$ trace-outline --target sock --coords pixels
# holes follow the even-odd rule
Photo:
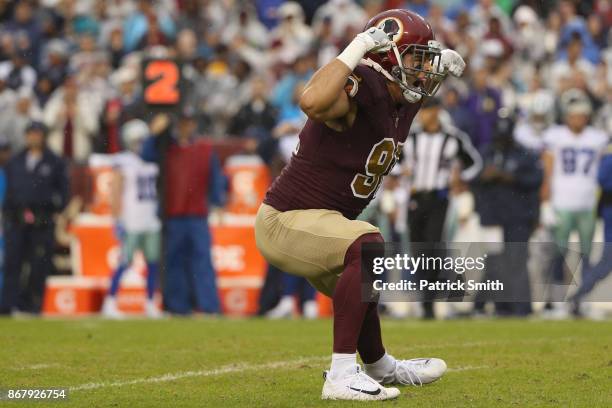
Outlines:
[[[113,275],[108,295],[112,297],[114,297],[117,293],[119,288],[119,284],[122,276],[124,272],[127,268],[127,265],[122,264],[118,266],[118,267]]]
[[[283,291],[282,293],[283,297],[289,296],[292,297],[298,293],[298,287],[302,278],[298,277],[299,276],[291,275],[287,273],[283,275]]]
[[[329,375],[332,380],[336,380],[342,378],[346,374],[349,369],[357,364],[356,353],[333,353],[332,356],[331,366]]]
[[[345,268],[336,285],[333,295],[333,309],[334,313],[333,332],[333,353],[351,354],[356,353],[358,340],[363,322],[370,303],[361,301],[361,245],[365,242],[383,242],[382,236],[378,233],[364,234],[353,242],[346,252],[344,264]]]
[[[393,357],[386,353],[378,360],[370,364],[366,363],[364,364],[366,373],[370,376],[375,379],[381,379],[393,373],[396,365],[396,361]]]
[[[155,292],[157,288],[157,282],[158,268],[157,263],[147,263],[147,299],[152,300],[154,296]]]
[[[369,303],[359,336],[357,348],[364,364],[370,364],[380,360],[385,354],[385,349],[382,342],[380,321],[378,313],[378,303]]]

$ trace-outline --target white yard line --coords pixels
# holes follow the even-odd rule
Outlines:
[[[486,369],[490,369],[491,367],[484,365],[480,365],[482,366],[462,366],[449,368],[448,367],[447,372],[458,372],[474,370]]]
[[[20,366],[11,368],[11,369],[16,371],[29,370],[37,370],[50,368],[54,368],[61,367],[61,365],[56,363],[52,363],[46,364],[47,363],[43,363],[39,364],[36,364]]]
[[[215,369],[205,370],[189,371],[174,373],[170,373],[154,377],[137,378],[131,380],[93,383],[89,383],[68,387],[69,391],[74,391],[91,390],[103,388],[127,386],[128,385],[145,384],[166,382],[195,377],[208,377],[240,372],[284,368],[300,368],[301,365],[310,363],[321,362],[329,360],[330,356],[320,356],[318,357],[309,357],[292,360],[278,361],[269,363],[255,364],[236,364],[223,366]],[[484,366],[466,366],[447,369],[450,372],[454,372],[472,370],[485,369],[490,367]]]
[[[248,363],[225,365],[218,368],[205,370],[188,371],[173,373],[168,373],[160,376],[136,378],[131,380],[88,383],[68,387],[70,391],[92,390],[101,388],[118,387],[131,385],[157,383],[174,381],[186,378],[201,377],[208,377],[247,371],[253,371],[271,369],[293,368],[298,369],[302,364],[326,362],[330,360],[330,356],[315,356],[296,359],[257,364],[252,364]],[[517,342],[490,341],[480,341],[476,342],[454,343],[406,346],[405,350],[431,349],[453,347],[463,347],[502,346],[506,344],[516,344]],[[487,366],[461,366],[449,368],[447,372],[458,372],[492,368]],[[520,344],[536,344],[550,342],[550,338],[538,339],[519,341]],[[38,365],[26,366],[20,369],[50,368],[58,365],[50,364],[42,364]],[[557,341],[571,341],[575,339],[574,337],[561,337],[553,340]]]
[[[173,381],[185,378],[198,377],[208,377],[238,372],[282,368],[293,367],[308,363],[319,362],[330,357],[310,357],[292,360],[278,361],[269,363],[255,364],[247,364],[249,363],[227,365],[214,369],[205,370],[189,371],[174,373],[170,373],[155,377],[136,378],[132,380],[94,383],[90,383],[69,387],[69,391],[88,390],[111,387],[116,387],[129,385],[155,383]]]

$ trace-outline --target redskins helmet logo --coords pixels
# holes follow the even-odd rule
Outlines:
[[[394,17],[388,17],[378,22],[377,27],[387,33],[389,37],[392,41],[397,42],[401,38],[403,31],[403,23],[398,19]]]

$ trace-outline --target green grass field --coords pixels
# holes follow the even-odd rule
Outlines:
[[[360,403],[321,401],[322,372],[329,364],[331,320],[293,321],[177,319],[161,321],[45,320],[2,320],[0,324],[0,388],[66,387],[70,389],[68,401],[59,403],[0,403],[7,406],[148,407],[261,407],[364,406]],[[389,352],[399,357],[437,356],[446,360],[450,370],[441,381],[424,387],[404,387],[399,399],[384,404],[401,407],[612,407],[612,323],[583,321],[555,322],[499,320],[495,321],[457,321],[449,322],[383,321],[384,336]]]

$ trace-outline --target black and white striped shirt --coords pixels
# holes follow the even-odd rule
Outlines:
[[[457,128],[441,124],[440,130],[435,133],[428,133],[416,125],[410,133],[404,145],[404,157],[403,166],[409,169],[411,174],[411,187],[414,192],[423,192],[440,190],[449,188],[451,173],[454,165],[458,162],[462,165],[461,180],[468,181],[472,179],[480,172],[482,165],[482,160],[480,155],[473,146],[468,136]]]

